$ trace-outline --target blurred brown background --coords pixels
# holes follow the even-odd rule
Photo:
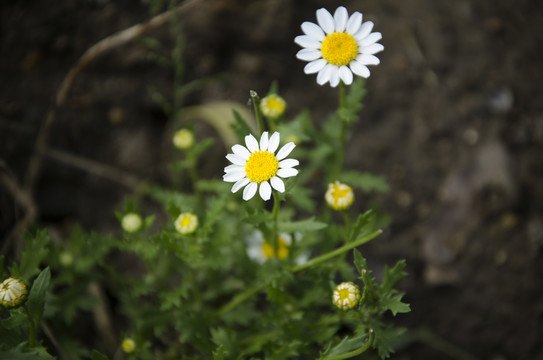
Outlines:
[[[400,284],[413,311],[394,320],[410,329],[411,341],[401,346],[393,359],[418,359],[476,358],[485,359],[543,359],[543,255],[543,98],[540,91],[543,80],[543,3],[537,0],[401,0],[364,1],[196,0],[179,17],[183,29],[184,59],[183,82],[208,79],[184,98],[184,107],[218,99],[246,103],[251,89],[264,94],[275,79],[288,105],[288,117],[308,107],[317,123],[337,106],[337,90],[316,85],[315,76],[303,74],[304,63],[294,57],[299,48],[293,41],[303,21],[315,21],[315,10],[323,6],[331,11],[343,4],[350,12],[360,11],[383,35],[384,52],[379,54],[381,65],[371,68],[365,105],[348,148],[347,167],[385,176],[392,190],[386,194],[357,194],[359,210],[378,205],[392,217],[384,235],[365,249],[371,265],[378,269],[400,258],[407,258],[409,277]],[[171,121],[149,94],[149,86],[170,97],[174,86],[172,67],[157,65],[142,41],[132,41],[98,57],[77,77],[63,105],[57,110],[31,192],[24,188],[39,131],[53,105],[60,83],[85,50],[107,36],[150,18],[149,5],[133,0],[14,0],[0,4],[0,233],[6,255],[12,255],[12,249],[4,245],[34,208],[38,223],[58,230],[75,222],[99,231],[117,231],[114,211],[121,208],[124,197],[133,193],[132,180],[146,179],[170,185],[167,164],[172,158]],[[216,158],[208,156],[201,169],[208,177],[220,177],[225,164],[220,146]],[[145,33],[171,49],[176,40],[168,22]],[[100,170],[119,171],[108,178]]]

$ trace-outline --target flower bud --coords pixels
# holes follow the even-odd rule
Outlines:
[[[345,184],[340,183],[339,181],[335,181],[335,182],[328,185],[328,188],[325,194],[325,199],[327,203],[332,209],[337,210],[345,210],[349,208],[352,204],[354,200],[354,193],[351,187]]]
[[[0,285],[0,304],[7,308],[14,308],[19,306],[23,304],[27,297],[28,291],[26,285],[20,280],[15,278],[9,277]]]
[[[343,310],[346,310],[354,308],[360,300],[360,292],[358,286],[351,282],[343,282],[336,287],[333,294],[333,301],[334,305]]]

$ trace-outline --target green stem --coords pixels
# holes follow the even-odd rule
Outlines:
[[[220,316],[236,307],[245,301],[265,288],[266,284],[265,283],[261,283],[258,285],[248,289],[243,292],[236,295],[231,301],[221,308],[219,309],[218,314]]]
[[[289,270],[293,273],[295,273],[313,266],[339,255],[345,252],[370,241],[382,233],[382,230],[378,230],[370,234],[330,252],[310,260],[304,264],[295,266]],[[243,292],[238,294],[229,302],[221,308],[219,310],[217,314],[220,316],[236,307],[266,287],[266,283],[260,283],[258,285],[248,289]]]
[[[255,115],[257,121],[258,127],[258,134],[262,133],[265,129],[264,122],[260,108],[260,99],[256,91],[251,90],[250,93],[251,99],[254,107]]]
[[[341,116],[341,110],[345,108],[346,102],[346,87],[344,83],[340,80],[339,93],[339,104],[340,124],[339,145],[339,149],[337,153],[336,168],[334,173],[334,178],[337,179],[341,173],[343,167],[344,159],[344,153],[346,149],[346,142],[347,120]]]
[[[277,222],[280,201],[279,197],[276,192],[273,192],[273,196],[274,202],[272,212],[272,219],[273,223],[272,232],[272,238],[271,238],[273,249],[274,247],[274,253],[277,258],[278,254],[277,252],[278,248],[278,220]]]
[[[363,353],[369,349],[373,342],[375,337],[374,332],[371,328],[369,338],[365,345],[362,347],[353,351],[338,355],[330,357],[321,358],[319,359],[335,360],[339,360],[351,358],[355,356]]]
[[[36,330],[34,322],[26,306],[24,304],[23,308],[28,320],[29,336],[29,347],[34,347],[36,342]]]
[[[305,269],[323,262],[329,259],[342,254],[347,251],[359,246],[370,241],[382,233],[380,229],[370,234],[355,241],[348,243],[341,247],[318,257],[314,258],[303,264],[293,267],[290,271],[294,273]]]

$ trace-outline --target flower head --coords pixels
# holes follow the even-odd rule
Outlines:
[[[190,130],[186,129],[181,129],[176,132],[175,133],[173,137],[173,143],[175,147],[181,150],[185,150],[191,147],[194,143],[194,135]]]
[[[270,199],[272,188],[282,193],[285,191],[285,185],[281,178],[291,177],[297,175],[298,170],[293,168],[299,164],[298,160],[286,158],[294,148],[295,144],[291,142],[285,145],[274,155],[279,145],[280,137],[279,133],[275,132],[268,138],[268,132],[263,132],[259,143],[253,135],[245,136],[245,141],[246,147],[237,144],[232,147],[233,153],[225,157],[233,164],[225,167],[225,174],[222,179],[226,182],[234,182],[232,189],[233,194],[244,187],[243,196],[243,200],[249,200],[255,195],[258,189],[262,199],[266,201]]]
[[[292,236],[287,233],[282,233],[278,235],[276,248],[264,239],[262,232],[256,230],[248,236],[246,240],[247,244],[247,254],[250,259],[262,265],[263,264],[270,259],[275,258],[282,260],[285,259],[289,256],[289,248],[292,243]],[[296,258],[295,262],[299,265],[307,262],[309,255],[308,253],[304,253]]]
[[[15,278],[9,277],[0,284],[0,304],[7,308],[11,308],[16,307],[22,304],[26,299],[28,292],[26,285],[20,280]]]
[[[343,282],[337,286],[333,293],[333,301],[334,305],[343,310],[353,309],[358,303],[360,299],[360,292],[358,286],[351,282]]]
[[[286,101],[280,96],[275,94],[271,94],[263,98],[260,103],[260,108],[264,116],[274,119],[279,117],[285,112],[286,108]]]
[[[133,233],[138,231],[141,227],[143,223],[141,218],[138,214],[134,213],[128,213],[123,216],[121,223],[122,229],[129,233]]]
[[[181,213],[174,222],[174,225],[177,231],[182,234],[185,235],[191,234],[195,232],[198,226],[198,217],[192,213]]]
[[[124,338],[121,345],[123,352],[130,354],[134,352],[136,347],[136,342],[131,338]]]
[[[332,87],[336,87],[341,79],[347,86],[353,82],[353,74],[366,78],[371,75],[367,65],[377,65],[381,61],[374,55],[384,49],[383,45],[377,43],[382,37],[380,32],[371,32],[374,24],[370,21],[362,22],[363,16],[360,12],[354,12],[350,17],[345,7],[341,6],[335,10],[333,17],[324,7],[316,11],[317,23],[305,22],[300,26],[304,34],[296,37],[295,42],[304,48],[297,53],[297,59],[310,62],[303,68],[306,74],[317,73],[317,84],[322,85],[329,82]]]
[[[335,181],[335,182],[328,185],[328,188],[325,194],[325,199],[327,203],[332,209],[337,210],[344,210],[350,207],[354,200],[354,195],[353,191],[351,187],[345,184],[340,183],[339,181]]]

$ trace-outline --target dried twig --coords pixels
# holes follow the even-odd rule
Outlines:
[[[95,44],[86,51],[68,73],[61,84],[56,96],[55,106],[49,111],[45,121],[41,128],[36,141],[36,149],[30,161],[24,185],[25,190],[31,194],[36,178],[39,173],[45,152],[50,131],[54,122],[56,110],[64,104],[68,94],[77,76],[93,61],[100,56],[109,51],[127,43],[149,30],[164,24],[170,20],[172,16],[173,11],[167,11],[156,16],[144,23],[138,24],[109,36]],[[182,13],[194,7],[200,0],[186,0],[180,6],[176,8],[174,12],[178,13]]]
[[[33,199],[28,192],[20,186],[15,176],[9,168],[5,165],[4,161],[0,160],[0,186],[2,186],[11,194],[12,194],[17,204],[24,210],[24,217],[18,221],[5,240],[3,247],[2,245],[1,254],[7,254],[10,250],[10,248],[14,242],[16,247],[14,253],[18,254],[21,249],[17,248],[17,244],[21,244],[13,240],[19,238],[23,233],[34,221],[37,215],[37,209]]]

